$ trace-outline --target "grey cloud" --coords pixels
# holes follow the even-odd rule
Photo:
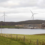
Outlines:
[[[15,4],[10,6],[9,5],[1,4],[1,6],[3,6],[3,7],[12,7],[12,8],[15,8],[15,7],[28,7],[28,6],[35,6],[36,5],[37,0],[17,0],[17,1],[19,1],[19,5],[16,5]],[[14,1],[14,0],[11,0]],[[5,1],[5,0],[4,0]],[[16,0],[15,0],[16,1]]]
[[[16,0],[18,1],[14,0],[8,0],[9,1],[13,1],[14,3],[14,4],[10,4],[5,2],[4,5],[2,2],[0,5],[0,6],[5,7],[6,7],[9,8],[7,7],[11,8],[22,7],[31,7],[32,6],[43,7],[45,8],[45,0]],[[8,1],[6,0],[0,0],[0,2],[3,1],[1,2]],[[15,5],[15,1],[16,2],[20,4],[19,5]],[[38,3],[39,1],[39,5]],[[42,1],[42,2],[41,3],[41,1]]]
[[[36,6],[37,0],[21,0],[19,4],[21,5],[14,6],[16,5],[12,6],[12,8],[19,7],[25,7]]]
[[[4,2],[9,0],[0,0],[0,2]]]
[[[45,0],[21,0],[19,4],[21,5],[18,5],[14,6],[16,5],[11,6],[12,8],[19,7],[27,7],[36,6],[41,8],[45,8]],[[39,5],[38,3],[39,1]]]
[[[36,1],[38,0],[24,0],[23,2],[22,0],[20,4],[23,6],[32,6],[36,5]]]
[[[37,6],[41,8],[45,8],[45,0],[40,0],[38,4],[37,2]]]

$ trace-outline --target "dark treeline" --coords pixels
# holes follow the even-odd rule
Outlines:
[[[16,22],[1,22],[0,20],[0,25],[8,25],[12,26],[20,24],[40,24],[45,23],[45,20],[29,20],[27,21]]]

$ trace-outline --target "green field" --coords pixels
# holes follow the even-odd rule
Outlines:
[[[0,28],[22,28],[24,27],[13,26],[0,26]]]
[[[43,35],[26,35],[14,34],[0,34],[0,45],[37,45],[38,42],[38,45],[45,45],[45,34]],[[38,39],[38,40],[37,41],[37,39]]]
[[[4,37],[0,37],[0,45],[28,45],[26,44],[25,43],[21,41],[17,41],[13,39]]]

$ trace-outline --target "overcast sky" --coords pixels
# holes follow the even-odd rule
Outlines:
[[[0,0],[0,21],[4,21],[4,16],[3,16],[5,11],[5,15],[7,15],[5,16],[5,21],[11,21],[12,22],[13,21],[14,22],[15,21],[16,22],[16,21],[32,20],[33,18],[32,17],[32,14],[31,11],[34,13],[38,13],[34,15],[34,20],[45,20],[45,0]],[[30,10],[31,10],[31,11]]]

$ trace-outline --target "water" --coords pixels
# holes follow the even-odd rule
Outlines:
[[[2,33],[7,34],[24,34],[28,35],[37,34],[41,34],[45,33],[45,29],[12,29],[4,28],[3,30],[2,28]],[[0,32],[1,34],[1,30],[0,28]]]

